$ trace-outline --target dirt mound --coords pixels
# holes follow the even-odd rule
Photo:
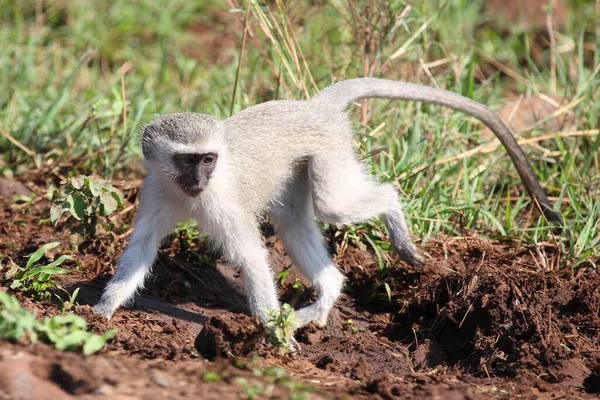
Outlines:
[[[90,306],[81,306],[76,308],[76,313],[86,318],[92,330],[98,333],[104,332],[113,327],[119,327],[118,333],[111,339],[112,347],[116,347],[125,351],[128,355],[142,358],[153,359],[159,358],[176,361],[191,358],[193,335],[186,324],[179,320],[158,318],[147,314],[135,311],[116,315],[110,322],[105,318],[94,313]]]
[[[391,286],[393,310],[389,323],[372,324],[371,328],[382,333],[391,340],[408,346],[414,366],[419,369],[437,368],[441,365],[455,367],[479,377],[502,377],[515,378],[523,374],[539,376],[546,382],[582,388],[599,362],[594,358],[600,346],[600,277],[592,269],[584,269],[576,276],[571,276],[572,271],[539,270],[530,254],[526,251],[516,253],[502,245],[477,242],[464,246],[464,251],[452,256],[447,260],[434,262],[424,271],[398,269],[391,271],[386,280]],[[381,297],[377,290],[379,281],[375,275],[367,276],[357,271],[355,289],[374,302],[363,301],[363,306],[377,305]]]
[[[266,335],[264,329],[261,328],[256,318],[252,318],[244,314],[234,314],[228,315],[213,316],[196,337],[194,344],[197,351],[205,357],[211,360],[220,357],[226,357],[232,355],[242,356],[258,349],[258,344]]]

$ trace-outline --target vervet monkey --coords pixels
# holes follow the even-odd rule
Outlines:
[[[497,135],[515,164],[527,189],[550,221],[560,221],[539,184],[522,150],[508,129],[494,113],[481,104],[452,92],[414,84],[373,78],[361,78],[343,81],[326,88],[309,101],[271,101],[248,108],[225,120],[205,114],[183,112],[156,116],[144,130],[142,144],[147,174],[143,182],[137,219],[130,241],[119,262],[117,270],[94,309],[108,318],[142,286],[156,257],[160,241],[180,221],[194,218],[231,263],[240,265],[250,312],[264,322],[268,319],[268,312],[280,306],[268,255],[259,228],[259,219],[268,212],[289,256],[317,289],[318,297],[314,303],[297,311],[301,325],[312,322],[324,327],[329,313],[341,291],[344,278],[329,256],[322,236],[314,219],[337,224],[354,224],[380,215],[388,230],[392,248],[408,265],[421,266],[426,262],[413,243],[393,185],[379,183],[365,172],[352,146],[352,132],[348,116],[344,111],[352,101],[371,97],[418,101],[443,105],[471,114],[484,122]]]

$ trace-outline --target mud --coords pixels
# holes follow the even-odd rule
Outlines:
[[[592,264],[557,269],[560,254],[552,244],[527,245],[510,241],[493,241],[475,237],[442,237],[429,241],[424,248],[431,257],[423,270],[415,270],[401,264],[386,273],[378,271],[374,256],[366,249],[342,248],[335,259],[348,276],[348,286],[324,330],[310,325],[296,332],[301,351],[295,356],[281,356],[264,340],[264,331],[245,312],[239,272],[209,251],[202,239],[170,238],[162,248],[151,279],[132,305],[118,311],[110,321],[94,314],[89,306],[97,301],[127,239],[125,233],[99,229],[97,239],[80,252],[71,251],[68,226],[51,227],[47,222],[49,203],[43,198],[25,207],[6,196],[0,199],[0,253],[19,263],[44,242],[60,241],[56,254],[72,254],[75,259],[64,264],[74,272],[60,277],[58,283],[70,291],[80,287],[79,304],[73,311],[85,317],[95,332],[117,327],[119,331],[101,353],[88,357],[54,350],[43,344],[26,345],[0,341],[0,398],[109,398],[113,399],[200,398],[382,398],[433,398],[466,399],[502,398],[553,399],[595,398],[600,391],[600,279]],[[314,292],[292,266],[281,288],[282,297],[297,307],[314,300]],[[267,224],[264,230],[276,273],[290,267],[291,263]],[[44,303],[18,296],[25,308],[36,308],[39,316],[59,314],[59,302]],[[115,226],[130,224],[135,212],[115,216]]]

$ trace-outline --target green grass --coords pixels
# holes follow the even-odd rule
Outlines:
[[[16,298],[11,296],[4,292],[0,292],[0,338],[11,340],[26,340],[34,344],[38,339],[53,346],[59,350],[67,350],[80,351],[85,355],[89,355],[99,351],[103,348],[106,342],[116,334],[116,329],[108,330],[101,335],[97,335],[87,329],[87,324],[84,318],[74,314],[68,313],[36,320],[36,310],[32,313],[20,306]]]
[[[523,145],[538,177],[563,214],[569,232],[555,237],[544,219],[537,217],[515,171],[502,148],[482,154],[466,153],[480,144],[479,124],[471,117],[435,106],[384,101],[366,101],[352,110],[359,150],[365,154],[387,145],[387,150],[367,158],[373,173],[382,179],[396,182],[415,235],[426,240],[442,233],[460,235],[473,229],[482,235],[519,238],[528,243],[550,243],[562,250],[561,267],[596,262],[600,251],[600,179],[598,121],[600,41],[595,28],[600,22],[592,1],[570,1],[566,27],[555,33],[556,49],[544,48],[536,59],[530,50],[537,46],[530,31],[510,25],[505,34],[494,22],[495,16],[481,11],[481,2],[463,0],[414,2],[410,11],[402,0],[359,2],[356,9],[339,0],[317,3],[276,1],[268,10],[264,1],[250,2],[249,24],[254,36],[247,40],[241,63],[237,95],[233,98],[240,53],[245,9],[229,10],[226,2],[138,1],[89,2],[82,0],[43,3],[41,14],[34,1],[15,2],[2,0],[0,4],[0,41],[6,44],[0,52],[0,171],[6,175],[24,175],[38,168],[46,178],[94,173],[105,179],[140,174],[138,129],[156,113],[190,110],[228,117],[232,103],[234,111],[273,98],[304,98],[336,80],[367,75],[412,81],[456,91],[495,108],[507,103],[507,95],[555,94],[570,99],[578,131],[593,131],[586,136],[558,138]],[[193,58],[187,48],[202,45],[189,29],[192,23],[205,24],[224,38],[222,53],[232,61],[216,64],[206,58]],[[352,232],[371,232],[364,243],[383,252],[382,263],[388,263],[378,221],[353,228]],[[500,62],[512,75],[503,74],[489,60]],[[226,37],[235,32],[234,47],[226,48]],[[553,134],[538,126],[530,135]],[[223,13],[228,23],[218,23],[217,13]]]

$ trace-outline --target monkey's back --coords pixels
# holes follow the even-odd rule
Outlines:
[[[316,153],[331,152],[340,147],[350,145],[350,133],[348,120],[344,112],[332,108],[320,107],[309,101],[270,101],[246,109],[224,121],[226,143],[232,168],[236,168],[234,174],[238,179],[236,183],[240,199],[256,213],[263,212],[270,203],[277,200],[278,195],[285,187],[284,183],[292,178],[300,164]]]

